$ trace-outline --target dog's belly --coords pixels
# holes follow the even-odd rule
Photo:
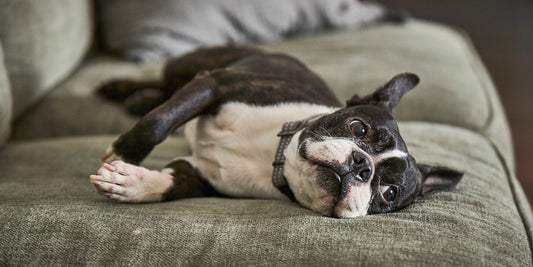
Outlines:
[[[284,122],[299,120],[315,115],[334,112],[335,108],[312,104],[300,103],[286,103],[273,106],[258,107],[234,102],[224,104],[216,116],[208,115],[199,117],[188,123],[185,127],[185,136],[191,146],[193,152],[191,157],[186,158],[209,182],[218,192],[231,196],[242,197],[285,199],[287,197],[274,187],[271,181],[272,173],[272,165],[279,140],[277,134]]]

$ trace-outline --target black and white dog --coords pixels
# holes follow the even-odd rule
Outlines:
[[[118,138],[107,150],[102,159],[104,165],[90,179],[101,195],[122,202],[154,202],[185,198],[221,195],[244,198],[293,199],[303,206],[323,215],[342,218],[395,211],[430,193],[454,189],[463,174],[447,168],[417,164],[409,153],[391,114],[403,95],[418,84],[419,80],[415,74],[401,73],[370,95],[363,97],[353,96],[343,108],[323,80],[294,58],[281,54],[271,54],[250,48],[218,47],[199,50],[167,62],[163,80],[154,82],[114,81],[101,87],[98,92],[109,98],[124,102],[130,111],[141,114],[151,110],[129,131]],[[178,127],[185,124],[185,136],[192,149],[192,156],[176,159],[161,171],[149,170],[138,166],[151,150]]]

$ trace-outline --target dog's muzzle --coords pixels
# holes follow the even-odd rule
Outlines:
[[[371,179],[372,175],[372,164],[370,159],[364,154],[355,150],[348,159],[340,166],[334,167],[327,167],[327,170],[340,182],[347,179],[345,178],[348,176],[355,181],[361,183],[366,183]]]

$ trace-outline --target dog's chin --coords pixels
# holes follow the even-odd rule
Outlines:
[[[352,218],[367,215],[372,197],[370,183],[362,183],[351,186],[348,191],[339,195],[334,195],[321,187],[318,182],[320,178],[317,172],[310,171],[312,173],[295,177],[289,183],[297,201],[303,206],[325,216],[337,218]],[[315,169],[312,164],[306,163],[311,167],[307,170]]]
[[[318,166],[306,159],[302,158],[298,152],[299,138],[300,132],[295,134],[284,153],[286,158],[284,172],[286,178],[290,187],[294,194],[296,200],[303,206],[325,216],[340,218],[353,218],[367,214],[371,197],[371,192],[370,183],[366,183],[356,184],[350,187],[346,192],[335,195],[325,189],[322,185],[321,179],[324,179],[318,170]]]
[[[331,215],[332,217],[341,218],[352,218],[367,215],[372,196],[369,182],[356,185],[352,186],[347,194],[338,202],[336,204]]]

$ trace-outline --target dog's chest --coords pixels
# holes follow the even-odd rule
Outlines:
[[[272,184],[271,180],[272,172],[272,165],[279,140],[277,134],[284,122],[304,119],[314,115],[333,112],[333,108],[319,105],[300,103],[286,103],[274,106],[257,107],[241,103],[229,103],[222,106],[217,116],[201,116],[188,123],[185,128],[185,135],[191,146],[193,152],[192,157],[188,159],[219,192],[232,196],[238,197],[285,198]]]

